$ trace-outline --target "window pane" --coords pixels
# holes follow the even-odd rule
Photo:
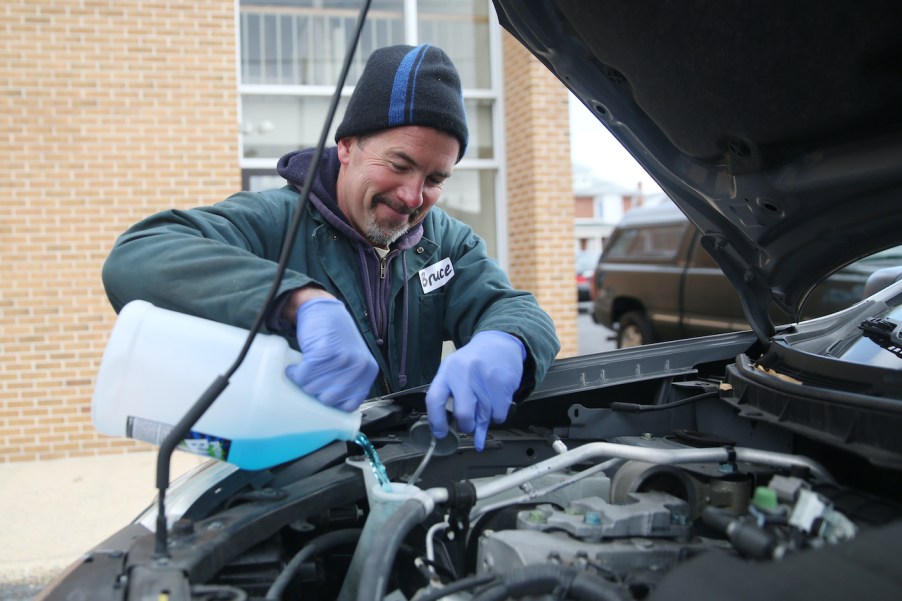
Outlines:
[[[293,85],[335,85],[339,77],[347,49],[352,38],[359,11],[359,2],[329,1],[324,3],[308,1],[286,2],[277,0],[257,1],[242,0],[240,14],[241,60],[241,80],[242,84]],[[373,0],[348,76],[347,85],[355,84],[368,56],[378,47],[404,43],[403,0]]]
[[[242,171],[242,190],[245,191],[257,192],[270,189],[279,189],[288,183],[275,170],[269,169],[246,169]]]
[[[490,256],[497,256],[497,243],[495,229],[496,219],[495,184],[496,172],[488,170],[455,170],[451,178],[446,181],[444,191],[437,204],[451,215],[472,227],[477,234],[485,240]]]
[[[673,225],[632,229],[623,231],[611,244],[606,253],[606,258],[628,259],[663,260],[673,259],[678,252],[686,227],[682,225]]]
[[[288,152],[302,148],[315,146],[319,140],[331,99],[326,97],[259,95],[242,95],[242,129],[243,157],[248,158],[277,158]],[[339,104],[326,141],[327,145],[334,145],[334,133],[344,113],[346,103],[343,99]]]
[[[494,158],[493,131],[493,116],[492,109],[494,101],[483,99],[481,100],[465,100],[465,108],[469,133],[468,147],[465,156],[469,158],[489,159]]]
[[[464,88],[490,89],[492,85],[489,55],[490,57],[488,3],[484,0],[458,0],[450,2],[446,0],[418,0],[418,34],[420,42],[433,44],[446,51],[459,70]]]

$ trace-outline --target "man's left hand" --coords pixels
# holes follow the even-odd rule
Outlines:
[[[428,390],[425,401],[430,428],[437,439],[445,438],[449,429],[445,406],[449,397],[453,397],[453,412],[460,431],[468,433],[475,431],[474,441],[477,451],[481,451],[484,446],[490,422],[501,423],[506,419],[513,397],[521,382],[526,351],[521,341],[512,335],[498,331],[485,331],[475,334],[470,342],[451,354],[442,362],[436,375]]]

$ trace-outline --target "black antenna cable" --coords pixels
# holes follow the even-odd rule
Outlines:
[[[156,474],[156,485],[158,489],[158,512],[156,524],[155,558],[168,557],[167,526],[165,511],[165,492],[169,484],[171,457],[174,450],[228,385],[231,378],[245,359],[254,339],[264,323],[268,310],[275,298],[284,274],[299,227],[314,178],[306,177],[298,205],[282,248],[277,271],[271,288],[236,360],[226,373],[217,377],[163,440],[158,455]],[[308,174],[316,172],[347,76],[372,0],[364,0],[325,121],[324,126],[309,167]]]

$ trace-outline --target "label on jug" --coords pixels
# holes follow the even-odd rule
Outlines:
[[[231,444],[231,440],[191,430],[186,438],[180,442],[177,448],[195,454],[227,462]],[[174,426],[135,416],[128,416],[126,427],[126,436],[156,445],[160,445]]]

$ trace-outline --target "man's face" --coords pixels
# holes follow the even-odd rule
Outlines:
[[[386,248],[412,227],[421,221],[439,198],[445,180],[450,176],[457,159],[460,144],[455,137],[428,127],[416,126],[405,126],[390,129],[370,135],[362,139],[355,137],[346,138],[338,141],[338,155],[342,166],[337,182],[338,205],[355,229],[376,247]]]

